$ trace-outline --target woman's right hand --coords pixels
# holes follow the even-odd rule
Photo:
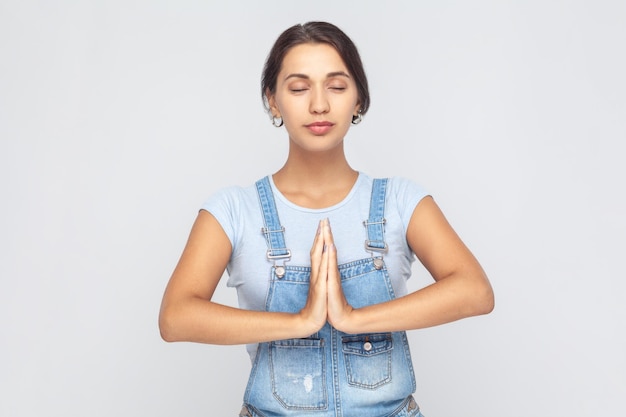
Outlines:
[[[327,285],[328,265],[329,259],[328,252],[325,248],[325,235],[327,227],[325,227],[328,220],[325,219],[320,221],[314,241],[310,252],[311,264],[311,274],[308,298],[304,307],[299,314],[304,319],[307,326],[310,325],[311,331],[308,333],[315,333],[323,327],[327,319]]]

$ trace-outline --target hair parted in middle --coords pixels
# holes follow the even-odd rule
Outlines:
[[[358,50],[350,38],[340,29],[335,25],[325,22],[309,22],[304,24],[297,24],[287,29],[278,37],[269,53],[264,66],[261,83],[262,96],[265,108],[269,111],[268,94],[273,95],[276,90],[277,78],[282,66],[283,59],[290,49],[300,44],[313,43],[324,43],[334,47],[344,62],[350,74],[354,78],[358,93],[358,98],[360,105],[359,113],[364,116],[370,107],[369,89],[366,74]]]

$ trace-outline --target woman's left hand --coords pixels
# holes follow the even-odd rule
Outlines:
[[[328,258],[327,282],[328,300],[327,311],[329,323],[338,330],[345,331],[350,318],[354,310],[352,306],[347,301],[343,292],[341,284],[341,280],[338,268],[337,257],[337,249],[335,245],[329,221],[326,219],[323,224],[322,230],[322,234]]]

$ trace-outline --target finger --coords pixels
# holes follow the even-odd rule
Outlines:
[[[322,221],[320,221],[315,236],[311,250],[311,255],[321,255],[321,253],[323,249],[323,242],[324,238],[323,231],[323,226]]]
[[[320,271],[326,271],[328,267],[329,263],[329,251],[330,247],[327,243],[323,243],[323,247],[320,265]]]
[[[311,260],[311,265],[312,279],[315,279],[317,277],[319,270],[322,256],[324,248],[324,241],[322,231],[323,226],[320,220],[311,250],[310,254]]]
[[[327,248],[328,254],[328,260],[327,267],[331,270],[327,271],[330,273],[332,269],[333,270],[337,270],[338,263],[337,262],[337,253],[332,232],[330,225],[330,221],[326,218],[324,225],[323,231],[325,247]]]
[[[325,220],[324,226],[325,236],[324,234],[325,241],[327,245],[332,244],[334,244],[334,237],[332,233],[332,229],[330,223],[330,221],[327,217]]]
[[[328,264],[332,269],[337,270],[338,263],[337,262],[337,251],[336,247],[334,243],[330,243],[327,248],[328,256]]]
[[[328,261],[326,265],[327,277],[329,290],[333,291],[337,291],[341,292],[341,288],[340,275],[338,270],[337,255],[337,250],[335,245],[331,243],[328,247],[327,251],[328,255],[327,254]]]

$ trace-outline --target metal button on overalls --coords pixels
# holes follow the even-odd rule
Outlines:
[[[412,396],[409,401],[408,410],[411,411],[417,408],[417,404],[414,398]]]

